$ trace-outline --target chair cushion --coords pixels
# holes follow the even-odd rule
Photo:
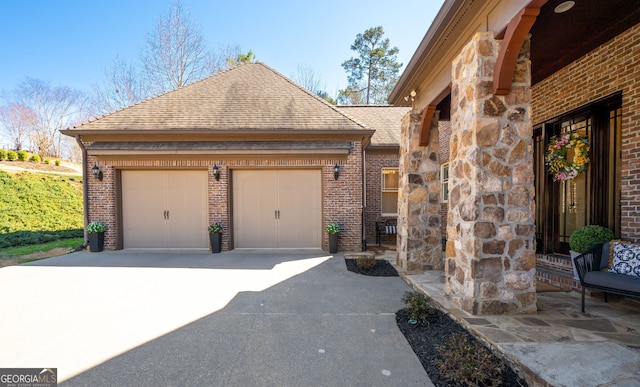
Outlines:
[[[640,293],[640,279],[637,277],[617,274],[609,272],[594,271],[585,273],[584,280],[587,285],[591,285],[599,287],[618,289],[630,292]]]
[[[397,226],[393,225],[387,225],[386,228],[386,233],[389,234],[396,234],[397,228]]]
[[[623,274],[631,276],[640,277],[640,245],[619,241],[613,242],[613,259],[609,270],[614,273]]]

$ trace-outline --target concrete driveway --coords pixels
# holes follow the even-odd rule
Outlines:
[[[0,268],[0,367],[49,367],[58,369],[58,376],[63,385],[128,385],[303,386],[314,385],[337,386],[423,386],[432,384],[395,323],[395,312],[402,307],[401,296],[410,289],[400,278],[367,277],[347,271],[341,255],[331,256],[321,252],[271,252],[255,251],[212,254],[203,251],[187,252],[156,251],[152,252],[119,251],[95,253],[80,252],[23,265]]]

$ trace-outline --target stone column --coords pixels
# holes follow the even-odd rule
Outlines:
[[[397,250],[397,264],[408,270],[442,270],[444,266],[441,242],[440,188],[439,137],[437,127],[437,113],[431,124],[428,146],[420,146],[419,142],[420,134],[421,114],[409,113],[403,120],[401,133],[399,169],[400,173],[399,192]]]
[[[511,92],[505,96],[492,95],[493,70],[501,42],[494,40],[492,32],[477,33],[452,64],[452,122],[449,208],[447,234],[445,294],[457,305],[471,314],[536,313],[535,272],[534,180],[532,127],[530,111],[530,65],[528,40],[523,46],[516,67]]]

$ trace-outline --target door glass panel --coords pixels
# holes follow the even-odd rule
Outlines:
[[[559,225],[559,252],[568,253],[568,245],[570,236],[575,230],[588,224],[589,205],[589,166],[586,170],[574,179],[560,182],[560,200],[558,200]],[[580,118],[569,120],[562,123],[561,134],[571,134],[574,136],[585,136],[588,140],[591,130],[591,118]],[[574,155],[573,149],[568,151],[567,160],[572,160]]]

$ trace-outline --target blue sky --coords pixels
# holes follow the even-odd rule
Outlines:
[[[382,25],[392,45],[399,47],[398,61],[406,65],[417,48],[444,0],[355,1],[335,0],[314,1],[182,0],[183,6],[189,10],[193,21],[197,21],[210,48],[237,43],[245,51],[252,50],[260,60],[288,77],[294,74],[298,65],[312,67],[322,80],[328,93],[334,97],[337,90],[347,85],[347,75],[340,63],[356,54],[349,49],[357,34],[370,27]],[[88,91],[92,83],[102,83],[104,70],[116,55],[129,60],[137,59],[146,34],[151,31],[159,18],[167,13],[174,0],[4,0],[0,9],[0,91],[9,91],[28,76],[49,81],[55,86],[68,86]]]

